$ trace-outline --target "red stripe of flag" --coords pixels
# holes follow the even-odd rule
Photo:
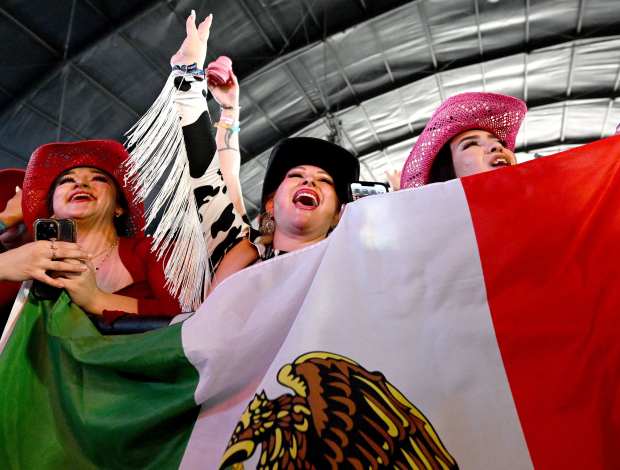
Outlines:
[[[481,258],[490,309],[503,361],[531,457],[536,468],[595,468],[620,469],[620,137],[613,137],[534,162],[499,171],[492,175],[477,175],[462,180],[470,207]]]

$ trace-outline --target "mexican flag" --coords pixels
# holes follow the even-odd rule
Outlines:
[[[0,468],[244,468],[445,468],[482,469],[563,468],[620,469],[620,235],[620,136],[522,165],[440,184],[362,199],[348,206],[339,227],[322,243],[250,267],[223,282],[193,316],[168,327],[140,335],[101,336],[80,309],[64,295],[55,303],[28,301],[0,353]]]

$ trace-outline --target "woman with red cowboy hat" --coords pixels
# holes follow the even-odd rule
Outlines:
[[[77,244],[54,241],[37,241],[7,252],[14,260],[11,264],[12,276],[5,273],[1,279],[22,280],[34,278],[53,286],[66,289],[73,302],[92,314],[108,313],[112,318],[121,313],[154,315],[159,314],[173,315],[180,312],[179,304],[167,291],[161,265],[150,252],[150,244],[143,234],[143,209],[124,180],[124,164],[129,154],[119,142],[106,140],[46,144],[36,149],[30,159],[24,180],[22,208],[26,227],[31,228],[37,218],[73,218],[77,227]],[[52,278],[45,271],[55,271],[57,276]],[[30,262],[23,261],[25,256],[31,256]],[[23,266],[30,266],[30,272]]]
[[[193,11],[186,23],[187,35],[179,50],[170,61],[177,73],[186,72],[183,76],[187,86],[175,86],[177,95],[188,95],[175,100],[183,102],[183,106],[177,108],[181,117],[192,191],[184,197],[195,198],[201,226],[200,232],[204,235],[212,271],[211,288],[230,275],[255,262],[310,245],[325,238],[338,221],[343,203],[347,202],[349,184],[359,178],[359,161],[343,148],[320,139],[301,137],[282,140],[272,151],[263,186],[261,233],[250,228],[245,212],[239,180],[240,153],[238,140],[239,96],[238,84],[230,68],[230,81],[219,80],[214,85],[209,76],[215,73],[225,76],[230,62],[221,60],[208,65],[206,75],[209,88],[222,109],[216,136],[217,151],[211,160],[209,150],[201,149],[196,135],[209,135],[208,121],[194,117],[206,112],[206,104],[199,87],[206,88],[200,74],[206,53],[208,36],[212,18],[210,14],[197,28]],[[148,121],[142,127],[149,129],[161,127]],[[166,200],[170,195],[158,193],[154,200]],[[201,270],[199,263],[192,263],[191,269]],[[153,110],[152,115],[161,117],[162,113]],[[144,181],[138,181],[138,187],[146,187]],[[183,218],[179,223],[188,224]],[[167,95],[164,89],[160,97]]]
[[[527,109],[524,102],[514,97],[495,93],[469,92],[450,97],[438,107],[415,144],[403,168],[401,178],[401,189],[420,186],[493,170],[516,164],[514,152],[516,136]]]

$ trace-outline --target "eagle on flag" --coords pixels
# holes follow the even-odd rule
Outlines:
[[[260,445],[259,469],[291,469],[382,468],[420,468],[455,469],[459,466],[444,446],[427,418],[378,372],[369,372],[351,359],[328,352],[310,352],[299,357],[291,364],[284,365],[278,373],[278,382],[296,393],[284,394],[271,401],[264,391],[256,395],[248,405],[234,431],[219,468],[243,468],[242,463],[250,458]]]

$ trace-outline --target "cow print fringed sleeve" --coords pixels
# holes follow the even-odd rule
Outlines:
[[[225,253],[240,240],[249,236],[249,226],[244,217],[237,213],[230,198],[221,171],[206,100],[207,94],[205,83],[198,77],[177,77],[175,104],[180,115],[194,195],[196,200],[204,238],[208,249],[211,273],[215,271]]]

